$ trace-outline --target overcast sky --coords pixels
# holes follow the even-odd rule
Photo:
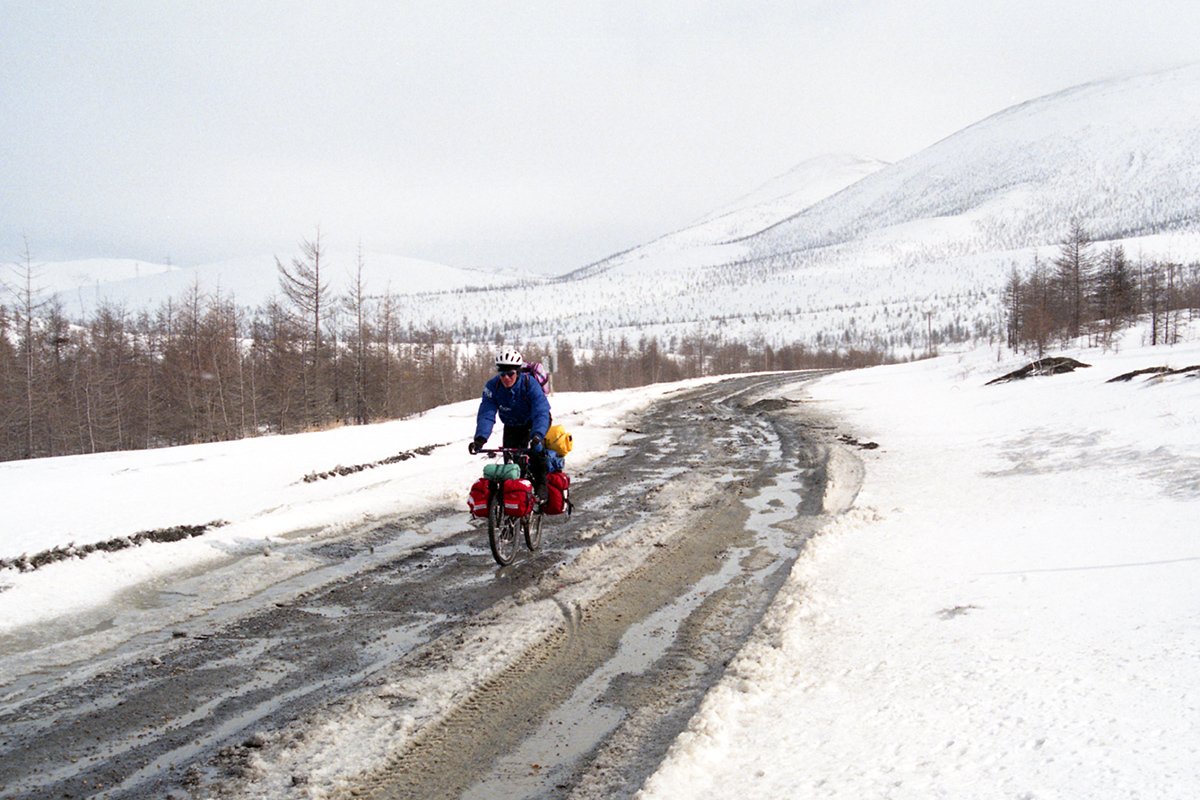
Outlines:
[[[422,257],[450,264],[564,272],[684,225],[809,158],[836,151],[897,161],[1004,107],[1082,82],[1200,61],[1200,3],[1195,0],[797,0],[793,2],[546,1],[540,2],[65,2],[0,0],[0,262],[17,260],[25,236],[35,259],[126,257],[185,265],[260,253],[296,254],[296,242],[320,229],[331,249],[349,252],[360,239],[366,249]]]

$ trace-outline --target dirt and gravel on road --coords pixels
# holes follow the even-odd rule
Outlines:
[[[233,604],[198,602],[184,589],[203,574],[140,598],[172,607],[166,622],[80,660],[29,657],[30,671],[15,668],[23,652],[70,652],[71,639],[47,642],[32,634],[0,644],[0,662],[13,677],[0,689],[0,797],[154,797],[590,798],[631,796],[649,775],[761,617],[808,538],[820,528],[826,508],[829,454],[846,459],[833,426],[800,401],[806,375],[776,374],[741,377],[673,395],[630,420],[627,436],[571,484],[577,514],[545,521],[543,548],[497,570],[481,529],[444,535],[464,512],[448,510],[323,539],[274,544],[274,556],[304,558],[307,568],[281,578]],[[241,558],[223,568],[245,570]]]

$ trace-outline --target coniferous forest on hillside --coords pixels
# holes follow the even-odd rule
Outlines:
[[[1011,349],[1043,355],[1049,348],[1085,337],[1090,344],[1111,345],[1116,335],[1136,320],[1144,319],[1148,327],[1148,345],[1166,345],[1179,343],[1184,324],[1200,314],[1200,263],[1131,260],[1120,244],[1100,248],[1090,240],[1084,225],[1074,222],[1056,257],[1048,262],[1035,259],[1024,272],[1014,267],[1005,285],[1003,295],[1006,343]]]

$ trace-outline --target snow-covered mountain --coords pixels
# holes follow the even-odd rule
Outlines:
[[[230,299],[242,306],[257,307],[279,293],[279,278],[275,255],[266,255],[233,259],[186,268],[123,262],[57,262],[38,265],[37,272],[50,293],[56,294],[70,313],[90,314],[102,301],[132,308],[153,307],[169,299],[179,299],[198,286],[202,294]],[[533,276],[460,268],[421,259],[386,254],[363,253],[363,281],[368,294],[378,296],[388,292],[403,295],[477,287],[495,287],[540,280]],[[356,271],[357,253],[326,250],[322,274],[333,294],[345,294],[349,289]],[[86,272],[78,267],[82,264],[99,264],[107,267]],[[284,265],[290,265],[293,254],[278,254]]]
[[[458,269],[394,256],[366,255],[368,292],[426,293],[404,311],[414,328],[437,327],[467,341],[548,345],[562,337],[580,346],[652,334],[667,344],[697,334],[750,343],[831,347],[875,347],[901,355],[924,350],[931,330],[944,340],[987,339],[1001,327],[999,291],[1012,267],[1029,267],[1036,253],[1049,258],[1076,218],[1097,240],[1122,241],[1132,258],[1200,259],[1200,104],[1200,64],[1152,74],[1095,82],[1032,100],[1001,111],[893,165],[854,156],[828,156],[808,162],[688,226],[552,280]],[[159,266],[158,274],[74,289],[63,299],[86,306],[101,297],[127,303],[158,302],[187,291],[195,281],[251,307],[277,290],[274,258],[270,256],[182,270]],[[335,291],[345,287],[355,260],[351,252],[331,257]],[[492,286],[484,296],[466,290]]]
[[[1123,241],[1130,256],[1191,261],[1200,253],[1200,104],[1200,64],[1148,75],[1095,82],[1026,102],[991,116],[898,163],[880,168],[760,231],[732,240],[702,234],[724,214],[583,269],[548,287],[525,287],[500,294],[485,323],[512,341],[549,341],[557,335],[582,342],[654,334],[667,338],[702,333],[734,341],[849,347],[876,347],[901,354],[924,350],[931,330],[942,340],[987,339],[1001,327],[999,291],[1012,267],[1028,268],[1036,254],[1052,256],[1075,218],[1098,240]],[[427,323],[444,325],[454,318],[451,307],[428,301],[421,306]],[[499,309],[528,308],[520,317]]]
[[[1200,213],[1200,106],[1194,100],[1200,87],[1200,65],[1160,73],[1087,84],[1014,106],[972,125],[917,154],[863,180],[845,193],[807,208],[754,239],[753,252],[762,255],[837,244],[886,234],[895,240],[933,239],[977,252],[1033,246],[1056,240],[1073,217],[1083,220],[1096,238],[1112,239],[1179,230],[1196,230]]]

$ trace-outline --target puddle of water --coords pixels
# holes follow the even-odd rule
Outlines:
[[[802,499],[799,470],[780,473],[771,485],[743,501],[751,512],[745,528],[754,534],[753,545],[731,549],[730,557],[723,559],[719,570],[700,579],[687,593],[633,625],[623,634],[616,653],[577,688],[571,697],[551,713],[535,733],[525,739],[515,751],[496,765],[492,773],[464,794],[465,800],[485,800],[490,797],[529,798],[545,796],[581,758],[601,743],[622,721],[624,710],[600,702],[614,679],[623,674],[642,674],[667,653],[682,624],[710,594],[723,588],[741,574],[741,563],[755,548],[765,548],[777,558],[754,573],[756,579],[778,568],[779,560],[794,558],[797,549],[785,542],[786,534],[775,525],[794,517]]]
[[[488,547],[485,538],[477,543],[448,544],[432,549],[428,551],[431,557],[435,557],[446,558],[458,555],[475,556],[487,551]]]
[[[439,538],[472,531],[471,519],[465,511],[460,514],[442,516],[431,521],[426,527],[429,534]]]
[[[353,616],[358,613],[356,610],[343,606],[299,605],[294,608],[299,611],[321,617],[327,619],[343,619]]]
[[[429,631],[437,624],[445,619],[444,615],[429,614],[426,620],[387,630],[377,639],[366,645],[365,652],[371,656],[375,664],[363,670],[360,677],[372,674],[380,669],[390,665],[406,654],[429,641]]]
[[[277,538],[289,541],[305,541],[318,538],[325,529],[321,527],[305,528],[279,534],[277,534]]]
[[[755,496],[742,500],[751,513],[746,523],[746,528],[755,534],[756,544],[765,548],[777,558],[792,558],[797,554],[797,548],[787,543],[788,534],[778,528],[776,524],[794,518],[803,499],[801,491],[801,470],[792,470],[778,474],[772,485],[765,487]]]

